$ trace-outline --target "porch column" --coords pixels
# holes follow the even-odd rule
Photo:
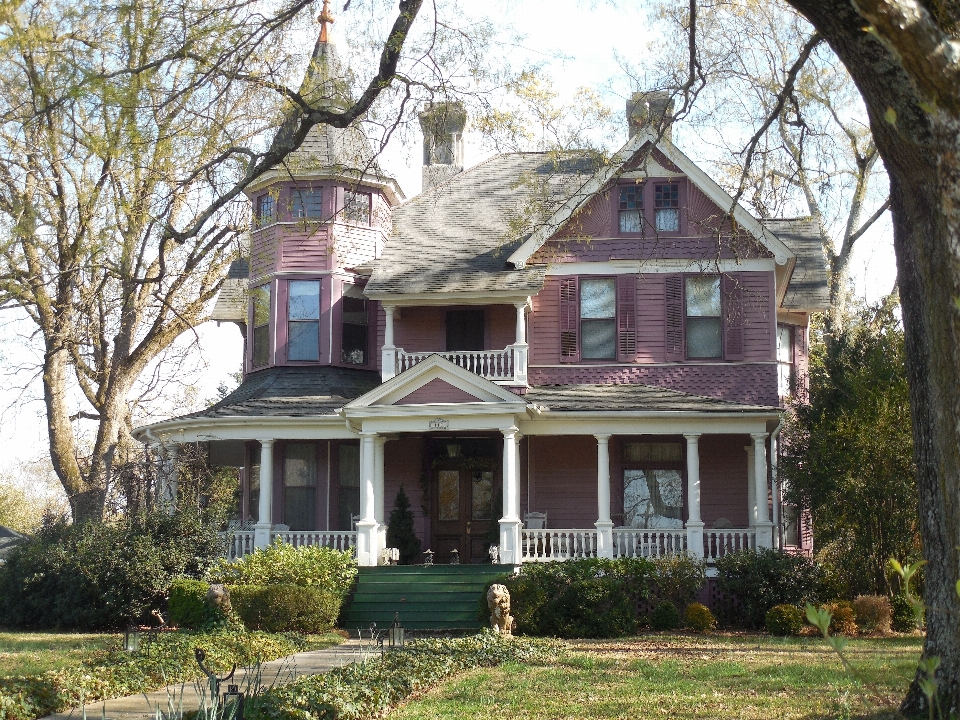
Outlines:
[[[687,552],[696,557],[704,557],[703,531],[704,525],[701,519],[701,498],[699,448],[698,443],[700,434],[684,434],[687,444],[687,492],[688,498],[687,545]]]
[[[378,524],[378,555],[380,550],[386,547],[386,537],[387,527],[385,523],[384,512],[385,491],[384,486],[384,446],[387,438],[383,436],[376,436],[375,441],[375,519]]]
[[[361,518],[357,525],[357,558],[359,566],[373,566],[377,565],[378,546],[378,524],[376,520],[376,433],[361,433],[360,464],[360,512]]]
[[[766,433],[752,433],[754,456],[753,460],[755,487],[755,499],[757,511],[756,518],[756,543],[758,548],[772,548],[772,524],[769,520],[768,511],[768,495],[767,482]]]
[[[386,381],[394,377],[396,373],[396,349],[394,343],[394,317],[395,307],[390,305],[383,305],[385,315],[384,342],[381,352],[381,359],[382,363],[381,372],[382,381]]]
[[[259,506],[258,521],[255,525],[254,545],[258,548],[268,547],[271,542],[273,486],[273,450],[274,438],[265,438],[257,441],[261,444]]]
[[[610,435],[594,435],[597,441],[598,455],[597,493],[598,501],[598,519],[595,525],[597,532],[597,557],[613,559],[612,523],[610,512],[610,480],[609,457],[609,443]]]
[[[528,345],[526,339],[526,329],[525,314],[527,303],[515,303],[517,312],[515,342],[513,346],[514,370],[514,381],[520,384],[527,384],[527,375]]]
[[[521,522],[519,516],[519,489],[517,459],[516,438],[518,431],[517,427],[509,427],[501,431],[503,435],[503,476],[502,480],[503,490],[503,517],[499,520],[500,530],[500,551],[501,563],[519,565],[521,560],[520,553]]]

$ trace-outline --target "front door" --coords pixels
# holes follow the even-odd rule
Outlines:
[[[488,549],[491,524],[495,522],[494,493],[494,480],[497,471],[490,469],[469,469],[462,467],[441,467],[435,468],[435,479],[437,491],[433,517],[435,562],[442,564],[449,564],[452,550],[458,550],[461,563],[483,563],[489,560]]]

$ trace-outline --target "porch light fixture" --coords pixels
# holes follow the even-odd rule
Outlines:
[[[462,448],[460,444],[454,440],[446,445],[448,457],[451,458],[457,458],[461,457]]]
[[[124,651],[134,653],[139,651],[140,647],[140,632],[138,626],[132,624],[127,627],[124,634],[123,647]]]
[[[239,691],[239,686],[235,684],[229,684],[227,692],[223,694],[223,707],[228,708],[232,703],[235,709],[231,715],[227,715],[233,720],[244,720],[244,705],[245,693]]]
[[[388,647],[391,649],[401,649],[404,647],[405,637],[405,629],[401,624],[399,620],[399,613],[395,613],[395,618],[388,630]]]
[[[424,552],[424,565],[433,565],[433,560],[434,552],[429,549]]]

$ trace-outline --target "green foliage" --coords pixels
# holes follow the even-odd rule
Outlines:
[[[725,597],[720,609],[722,619],[729,624],[754,629],[764,628],[767,611],[775,605],[784,604],[798,605],[807,601],[815,602],[819,598],[822,573],[810,558],[771,549],[760,549],[731,553],[717,560],[718,586]]]
[[[172,580],[177,576],[199,577],[222,554],[223,542],[215,528],[195,511],[182,510],[172,514],[156,511],[124,518],[112,523],[90,522],[72,525],[60,520],[45,525],[34,537],[14,548],[0,569],[0,622],[7,627],[34,629],[77,629],[90,630],[120,628],[134,620],[147,620],[151,610],[163,609]]]
[[[564,637],[616,637],[634,633],[637,626],[637,609],[639,601],[648,598],[654,571],[652,562],[641,558],[623,558],[615,560],[589,558],[564,562],[524,565],[518,574],[494,580],[505,585],[511,594],[511,614],[515,617],[519,634]],[[485,594],[480,599],[479,617],[484,625],[488,625],[490,616]]]
[[[696,596],[706,581],[706,565],[704,560],[693,556],[687,553],[679,553],[660,556],[654,560],[655,580],[655,594],[657,598],[671,601],[679,609],[687,606]]]
[[[712,630],[716,627],[716,621],[710,609],[701,603],[694,602],[689,604],[685,611],[684,618],[685,626],[695,632],[706,632]]]
[[[271,632],[297,632],[314,634],[328,631],[334,626],[340,610],[342,597],[336,593],[316,586],[280,585],[239,585],[228,587],[233,611],[247,629]]]
[[[389,709],[414,693],[420,693],[452,675],[467,669],[496,666],[505,663],[543,664],[556,657],[560,649],[556,644],[545,641],[522,638],[504,638],[488,631],[475,636],[455,639],[418,640],[407,646],[403,652],[391,652],[376,658],[338,668],[326,674],[301,678],[291,683],[277,687],[249,701],[245,708],[245,717],[251,720],[358,720],[362,718],[381,717]]]
[[[209,571],[206,578],[209,582],[230,585],[296,585],[306,587],[314,586],[325,589],[342,597],[346,594],[356,577],[357,569],[352,552],[343,552],[320,546],[296,547],[278,540],[270,546],[256,550],[237,561],[219,560]]]
[[[203,581],[190,578],[176,578],[171,585],[168,604],[169,620],[172,626],[191,629],[200,629],[210,622],[216,619],[206,600],[209,584]]]
[[[783,637],[800,635],[803,625],[803,615],[800,609],[793,605],[781,604],[773,607],[767,612],[765,620],[765,628],[770,635]]]
[[[653,630],[662,631],[667,631],[674,630],[680,626],[680,615],[675,605],[671,601],[664,600],[656,606],[650,618],[650,625]]]
[[[831,620],[829,626],[830,632],[836,635],[856,636],[858,630],[853,605],[847,601],[839,600],[830,603],[826,603],[823,607],[831,614]]]
[[[211,633],[180,632],[162,633],[155,641],[143,646],[140,653],[129,653],[117,648],[97,653],[80,666],[48,671],[35,676],[0,678],[0,716],[5,720],[31,720],[103,699],[142,693],[170,683],[189,682],[201,676],[193,655],[195,646],[204,649],[210,666],[222,675],[235,665],[248,667],[299,651],[304,647],[302,639],[292,636],[273,636],[262,633],[227,631]]]
[[[891,630],[892,609],[890,601],[886,596],[858,596],[852,603],[857,625],[863,632],[872,632],[887,633]]]
[[[422,551],[421,543],[414,530],[414,518],[408,497],[402,485],[399,489],[388,521],[387,538],[387,546],[399,549],[400,559],[400,564],[407,564],[419,559]]]
[[[909,400],[902,329],[890,306],[863,311],[828,343],[812,343],[809,403],[795,402],[783,432],[781,474],[787,482],[786,501],[811,510],[819,549],[817,559],[840,584],[832,589],[834,596],[852,598],[860,594],[891,595],[900,589],[891,585],[886,566],[888,558],[918,559],[921,554]]]
[[[917,623],[913,608],[909,600],[905,594],[901,593],[894,596],[891,601],[892,610],[891,627],[896,632],[905,633],[909,633],[917,630]]]

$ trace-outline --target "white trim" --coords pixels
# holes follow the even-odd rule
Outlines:
[[[190,418],[166,420],[136,428],[133,433],[134,437],[141,441],[150,436],[158,436],[172,442],[196,442],[216,440],[255,440],[266,435],[284,439],[301,440],[356,439],[356,433],[350,431],[344,424],[341,416],[333,414],[301,417],[281,416],[231,416],[215,418]]]
[[[775,271],[776,265],[772,258],[736,260],[656,259],[639,261],[631,260],[618,260],[591,262],[549,263],[546,276],[585,275],[648,274],[686,272],[719,272],[723,273],[747,271]]]
[[[398,182],[394,178],[360,173],[355,171],[349,171],[339,174],[321,171],[301,171],[293,172],[285,170],[281,171],[274,168],[257,177],[256,181],[246,187],[244,192],[252,201],[252,196],[268,186],[280,182],[297,182],[317,180],[327,180],[338,184],[365,185],[382,191],[394,207],[407,200],[406,196]]]
[[[725,211],[732,206],[733,198],[705,173],[687,156],[666,140],[657,141],[657,133],[646,127],[628,141],[614,156],[610,164],[600,170],[573,195],[508,258],[507,262],[519,269],[525,267],[527,260],[564,226],[573,214],[617,176],[619,169],[633,158],[645,144],[651,143],[680,169],[683,174],[710,199]],[[732,209],[733,218],[774,254],[777,264],[783,265],[796,256],[788,247],[738,203]]]
[[[369,299],[393,305],[398,308],[408,306],[485,305],[501,304],[508,305],[526,301],[531,295],[531,289],[520,291],[505,291],[449,292],[398,294],[386,292],[364,292]],[[542,285],[533,293],[537,293],[542,289]]]

